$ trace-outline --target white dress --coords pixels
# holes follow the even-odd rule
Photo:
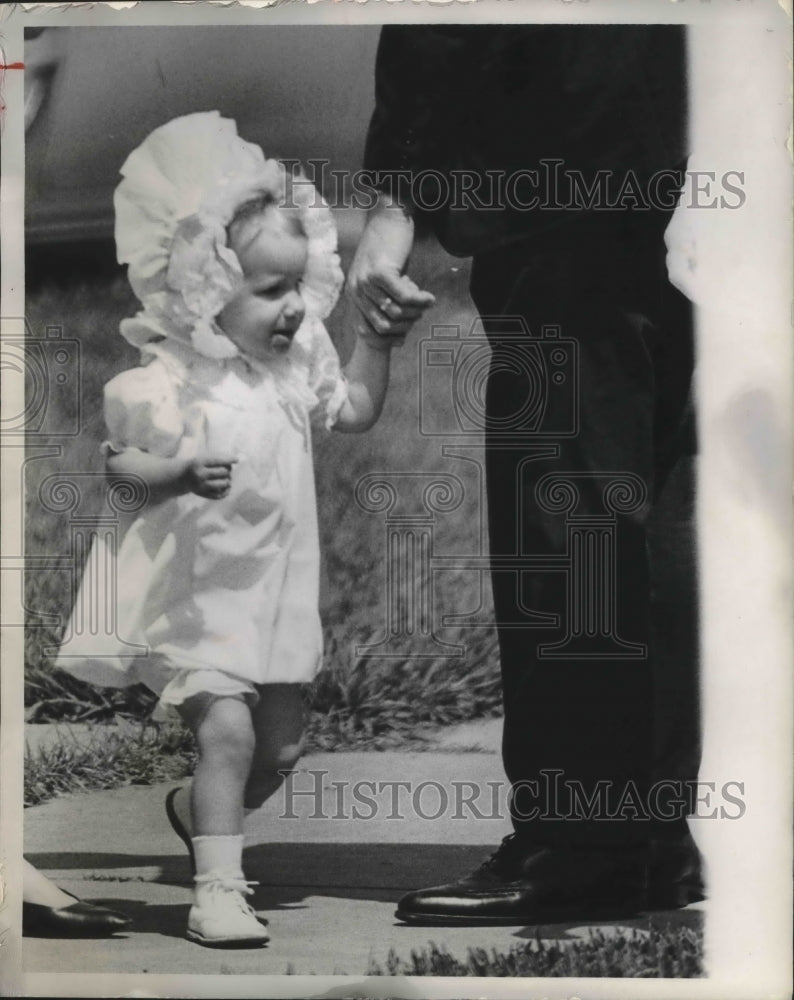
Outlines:
[[[285,358],[267,364],[238,357],[224,360],[209,359],[170,339],[149,348],[150,363],[121,373],[105,386],[105,415],[112,451],[134,446],[157,455],[188,457],[203,453],[235,456],[230,494],[216,501],[190,493],[146,506],[124,528],[115,566],[117,589],[115,627],[79,631],[74,620],[87,595],[79,594],[57,665],[81,679],[103,686],[122,686],[142,682],[161,696],[159,713],[199,692],[257,697],[255,685],[310,682],[321,665],[322,637],[318,608],[319,548],[311,443],[311,424],[332,425],[348,393],[335,350],[321,321],[306,318]],[[97,585],[84,577],[80,590]]]

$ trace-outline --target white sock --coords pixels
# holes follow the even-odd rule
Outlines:
[[[210,835],[191,837],[194,850],[196,863],[196,878],[213,873],[233,878],[243,878],[242,865],[243,835]]]

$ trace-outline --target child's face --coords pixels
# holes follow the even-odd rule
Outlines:
[[[217,320],[221,328],[240,350],[257,359],[266,361],[288,351],[294,335],[304,318],[305,307],[300,291],[300,283],[307,261],[307,241],[278,210],[271,210],[257,219],[247,220],[238,227],[231,226],[228,243],[237,255],[243,271],[244,283],[237,295],[227,304]]]

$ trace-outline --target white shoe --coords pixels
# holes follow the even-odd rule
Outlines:
[[[209,947],[235,946],[242,947],[254,947],[263,945],[269,941],[269,934],[244,897],[252,894],[251,884],[241,878],[215,873],[196,877],[196,901],[189,911],[187,934],[188,939]]]

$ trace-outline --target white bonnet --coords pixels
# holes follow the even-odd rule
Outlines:
[[[279,161],[265,158],[261,148],[238,137],[235,122],[214,111],[182,116],[154,130],[128,157],[121,170],[123,179],[114,193],[116,247],[119,262],[128,265],[129,282],[144,307],[134,318],[122,321],[121,334],[138,348],[163,335],[178,338],[205,356],[216,358],[233,357],[239,352],[214,321],[242,282],[242,270],[235,254],[227,245],[226,229],[241,205],[263,195],[282,205],[288,194],[297,208],[308,243],[308,259],[301,287],[308,317],[326,318],[337,300],[343,279],[336,250],[337,238],[333,215],[311,183],[299,174],[288,188],[288,171]]]

